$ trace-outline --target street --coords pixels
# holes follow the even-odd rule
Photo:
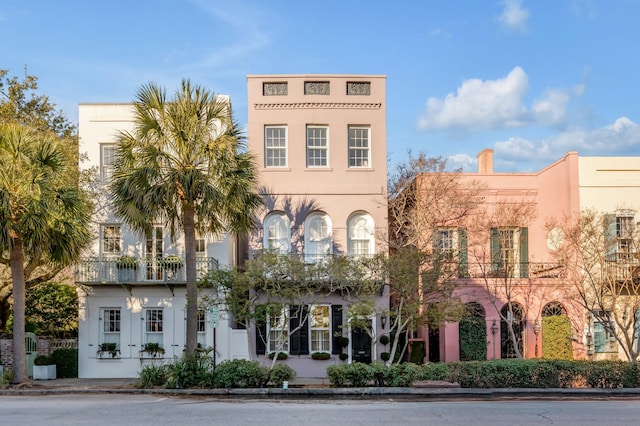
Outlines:
[[[640,400],[530,401],[442,401],[414,402],[331,400],[315,401],[231,400],[203,398],[170,398],[151,395],[102,395],[17,396],[4,396],[0,398],[0,425],[36,425],[170,425],[180,424],[199,425],[283,425],[287,424],[316,425],[348,424],[353,425],[440,425],[444,424],[480,426],[485,425],[603,425],[611,426],[637,424],[640,417]]]

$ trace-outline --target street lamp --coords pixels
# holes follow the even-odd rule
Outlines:
[[[536,320],[534,324],[533,330],[535,335],[535,356],[537,359],[539,350],[538,340],[538,336],[541,330],[541,325],[540,320]]]
[[[496,323],[496,319],[493,319],[493,321],[492,325],[490,329],[493,336],[497,333],[498,329],[498,327]]]
[[[387,316],[383,314],[380,318],[383,331],[386,327],[387,319]]]

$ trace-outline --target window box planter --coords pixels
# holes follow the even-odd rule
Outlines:
[[[181,269],[184,265],[184,261],[181,257],[174,255],[170,255],[161,259],[160,264],[165,270],[174,271]]]
[[[313,352],[311,356],[313,360],[326,360],[330,359],[331,355],[330,353],[326,352]]]
[[[141,359],[150,359],[163,358],[165,352],[164,348],[157,343],[146,343],[143,347],[139,354]]]
[[[278,352],[277,356],[277,360],[285,360],[288,358],[288,354],[284,352]],[[268,356],[271,360],[273,359],[276,353],[275,352],[271,352]]]
[[[120,352],[117,348],[116,343],[101,343],[97,352],[96,355],[99,359],[115,359],[120,358]]]

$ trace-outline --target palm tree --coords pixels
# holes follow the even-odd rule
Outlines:
[[[42,132],[14,123],[0,125],[0,215],[0,244],[1,262],[10,266],[13,290],[14,308],[13,342],[14,364],[14,383],[21,383],[27,379],[25,352],[25,277],[33,273],[33,259],[41,259],[42,264],[52,266],[54,270],[71,265],[90,241],[89,225],[92,206],[84,192],[78,188],[77,157],[76,147],[66,143],[52,134]]]
[[[221,235],[227,231],[236,234],[243,234],[255,226],[254,211],[262,203],[257,191],[257,175],[252,156],[245,149],[245,139],[237,123],[233,120],[228,99],[217,96],[200,86],[192,85],[189,80],[183,80],[173,99],[167,100],[164,89],[153,83],[144,85],[138,90],[134,103],[134,128],[132,132],[121,132],[113,178],[110,185],[115,212],[133,230],[145,236],[153,223],[161,223],[168,228],[172,239],[181,231],[185,241],[187,306],[186,351],[190,355],[197,347],[197,299],[195,234],[196,230],[202,235]]]

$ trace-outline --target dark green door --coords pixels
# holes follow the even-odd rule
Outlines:
[[[371,349],[372,343],[371,337],[369,335],[366,330],[359,328],[353,328],[352,331],[352,362],[360,362],[370,364],[372,361]]]

